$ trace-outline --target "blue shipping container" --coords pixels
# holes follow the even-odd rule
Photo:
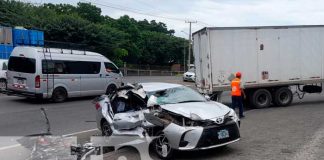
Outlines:
[[[21,45],[30,45],[29,31],[28,30],[20,29],[13,29],[13,38],[14,46]]]
[[[42,31],[38,31],[38,41],[40,46],[44,46],[44,32]]]
[[[0,45],[0,59],[9,59],[9,58],[11,54],[11,52],[12,52],[14,47],[9,45]]]
[[[29,33],[30,45],[37,46],[43,46],[44,44],[44,33],[41,31],[33,30],[29,30]]]
[[[10,59],[9,58],[14,48],[13,46],[7,46],[6,49],[6,59]]]
[[[0,59],[6,59],[5,56],[5,51],[6,53],[5,46],[4,45],[0,45]]]

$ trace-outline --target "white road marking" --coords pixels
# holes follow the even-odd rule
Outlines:
[[[22,145],[20,144],[14,144],[16,145],[4,146],[6,147],[1,147],[0,150],[5,150],[17,147],[20,147]]]
[[[293,157],[292,160],[313,160],[317,159],[316,154],[321,150],[320,147],[321,143],[324,141],[324,126],[319,130],[317,130],[311,140],[307,143],[299,150],[296,153]]]
[[[64,137],[74,136],[75,135],[89,132],[97,131],[98,130],[96,127],[95,129],[85,130],[86,131],[75,132],[70,134],[62,135]]]

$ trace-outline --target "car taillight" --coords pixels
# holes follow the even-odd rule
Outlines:
[[[40,88],[41,84],[40,83],[40,76],[38,74],[35,78],[35,88]]]
[[[99,103],[96,103],[95,106],[96,110],[99,110],[101,107]]]

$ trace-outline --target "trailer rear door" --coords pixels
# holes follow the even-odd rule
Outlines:
[[[210,90],[211,90],[212,84],[211,80],[210,67],[211,67],[210,62],[210,55],[209,44],[208,33],[206,30],[205,32],[201,32],[198,34],[194,35],[194,52],[195,56],[196,78],[196,83],[197,87],[201,92],[206,93]]]

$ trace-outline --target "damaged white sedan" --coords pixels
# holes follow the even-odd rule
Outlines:
[[[129,85],[120,89],[109,97],[105,96],[98,98],[96,102],[97,116],[97,126],[102,132],[102,136],[121,135],[137,135],[143,137],[148,136],[153,138],[153,147],[155,151],[160,158],[166,159],[171,157],[174,150],[187,150],[206,149],[224,146],[237,141],[241,138],[239,130],[240,121],[234,110],[220,103],[212,101],[193,90],[187,87],[178,84],[162,83],[142,83],[138,85]]]

